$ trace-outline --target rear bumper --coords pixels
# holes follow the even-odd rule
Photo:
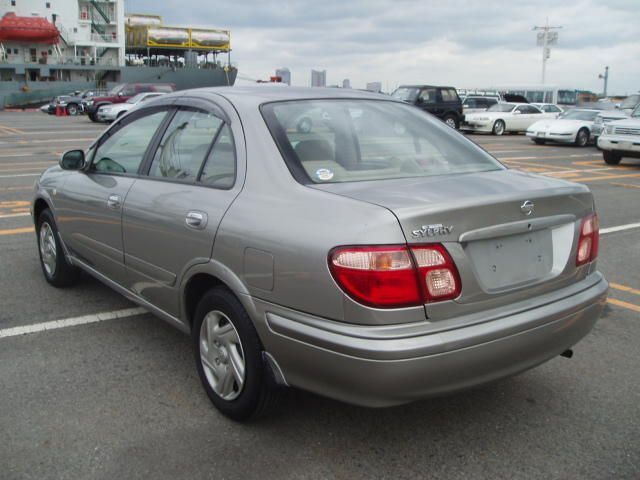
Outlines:
[[[465,131],[472,132],[476,132],[491,133],[493,128],[493,123],[491,122],[484,124],[463,122],[460,126],[460,130]]]
[[[592,329],[605,304],[608,284],[597,271],[581,282],[582,289],[571,286],[571,295],[551,303],[531,302],[537,306],[511,315],[493,318],[478,324],[442,331],[434,331],[434,323],[428,322],[388,326],[359,326],[329,321],[256,301],[257,326],[266,349],[275,358],[287,383],[323,395],[358,405],[376,407],[389,406],[464,389],[518,373],[538,365],[558,355],[574,345]]]

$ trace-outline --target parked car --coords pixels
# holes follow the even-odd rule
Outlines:
[[[640,94],[632,94],[623,100],[617,108],[619,108],[623,112],[629,116],[638,105],[640,105]]]
[[[83,112],[82,100],[80,97],[69,95],[61,95],[59,96],[53,97],[49,104],[46,107],[46,113],[52,115],[56,113],[56,108],[60,107],[65,109],[69,115],[74,116],[79,114]],[[45,110],[44,105],[40,110],[44,112]]]
[[[612,165],[618,165],[623,157],[640,158],[640,104],[632,112],[630,118],[612,121],[605,125],[604,131],[598,139],[598,147],[602,150],[605,163]]]
[[[43,275],[53,287],[71,286],[83,270],[193,337],[196,368],[209,398],[220,411],[238,421],[260,413],[272,399],[277,385],[291,385],[354,404],[382,407],[455,391],[519,373],[566,352],[591,330],[604,307],[608,285],[596,268],[598,223],[592,195],[586,185],[509,169],[472,142],[424,112],[389,97],[344,89],[234,87],[196,90],[165,95],[144,103],[107,129],[87,150],[71,150],[37,180],[32,208]],[[289,128],[289,119],[323,118],[306,131]]]
[[[555,104],[549,103],[531,103],[531,105],[533,105],[538,108],[542,111],[546,113],[553,113],[557,116],[564,112],[564,109],[559,106]]]
[[[391,96],[396,99],[409,103],[441,119],[444,123],[453,128],[459,128],[463,115],[462,103],[454,87],[444,86],[416,85],[404,85],[395,90]]]
[[[150,99],[165,94],[160,92],[146,92],[144,93],[140,93],[123,103],[113,104],[107,104],[100,107],[96,114],[98,121],[103,122],[112,122],[126,113],[137,105]]]
[[[594,142],[598,145],[597,141],[599,137],[603,132],[606,125],[611,122],[616,120],[620,120],[624,119],[629,118],[629,115],[622,110],[614,109],[616,110],[604,110],[599,113],[596,118],[592,130],[592,135],[594,139]]]
[[[466,115],[464,120],[461,126],[461,130],[483,133],[491,133],[495,135],[502,135],[506,132],[525,132],[529,126],[539,120],[546,119],[555,118],[556,114],[552,113],[544,113],[536,107],[530,104],[512,103],[499,103],[492,106],[484,112],[473,113]]]
[[[469,113],[481,112],[486,110],[493,105],[500,102],[500,97],[480,96],[467,96],[462,99],[463,113],[465,115]]]
[[[591,132],[595,119],[600,112],[598,110],[578,109],[572,109],[562,114],[556,119],[547,119],[538,121],[528,127],[526,134],[535,144],[543,144],[550,141],[560,143],[572,143],[578,146],[586,146],[591,139]]]
[[[99,108],[105,105],[123,103],[139,93],[150,92],[157,92],[168,93],[175,90],[175,84],[130,83],[132,84],[122,84],[115,86],[106,96],[93,96],[84,102],[84,107],[90,119],[95,122],[99,121],[97,116],[97,112]]]

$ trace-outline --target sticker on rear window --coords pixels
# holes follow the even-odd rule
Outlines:
[[[331,170],[325,168],[321,168],[316,171],[316,176],[319,180],[326,181],[330,180],[333,178],[334,174]]]

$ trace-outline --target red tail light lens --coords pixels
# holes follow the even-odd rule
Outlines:
[[[580,229],[580,233],[576,258],[576,265],[579,266],[595,260],[597,258],[599,247],[599,222],[597,214],[594,213],[589,215],[582,220]]]
[[[338,284],[350,297],[363,304],[379,308],[396,308],[419,305],[423,303],[451,299],[460,295],[460,281],[456,267],[448,253],[441,244],[408,248],[408,246],[376,246],[340,247],[333,250],[329,256],[329,265],[331,273]]]

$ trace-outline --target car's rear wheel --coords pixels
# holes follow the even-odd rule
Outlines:
[[[583,128],[578,131],[575,141],[576,146],[583,147],[587,145],[589,141],[589,132],[587,129]]]
[[[608,151],[603,151],[603,158],[606,164],[613,165],[618,165],[620,162],[622,158],[620,154],[614,152]]]
[[[504,121],[500,120],[498,120],[494,123],[493,127],[492,132],[495,135],[500,136],[504,134],[505,132],[505,125]]]
[[[88,114],[89,119],[93,122],[98,122],[98,120],[95,114],[96,113],[92,113]]]
[[[67,113],[72,116],[76,116],[78,113],[79,112],[78,105],[76,104],[70,103],[72,104],[68,104],[66,108],[67,109]]]
[[[543,145],[547,142],[543,139],[533,139],[534,143],[538,145]]]
[[[456,129],[459,127],[458,122],[455,116],[451,115],[446,115],[443,120],[446,125],[454,129]]]
[[[79,269],[71,265],[68,261],[59,238],[57,227],[52,214],[50,210],[46,209],[39,216],[37,223],[37,237],[40,262],[44,276],[48,283],[56,287],[66,287],[74,284],[78,280],[80,273]]]
[[[206,392],[212,402],[222,414],[239,421],[260,416],[275,402],[278,390],[270,370],[262,359],[263,347],[248,314],[236,297],[225,287],[217,287],[212,289],[203,296],[196,309],[192,331],[197,370]]]

